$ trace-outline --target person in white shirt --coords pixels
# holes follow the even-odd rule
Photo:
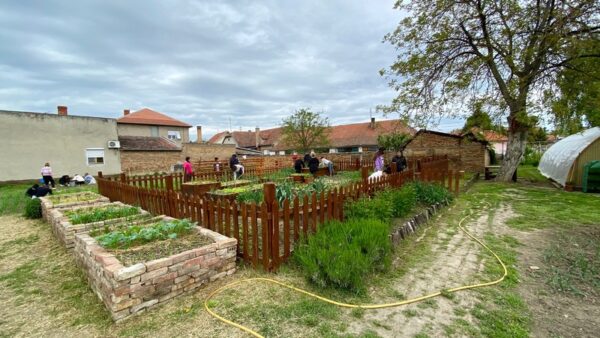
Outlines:
[[[321,157],[321,162],[325,168],[326,167],[327,167],[329,171],[329,175],[332,176],[334,171],[333,169],[333,165],[332,161],[329,160],[323,157]]]
[[[79,174],[75,174],[73,177],[72,181],[75,182],[76,185],[81,185],[85,184],[85,179],[80,175]]]
[[[41,174],[43,178],[44,184],[48,186],[50,183],[53,189],[55,186],[55,182],[53,178],[52,168],[51,168],[49,163],[47,162],[41,170]]]

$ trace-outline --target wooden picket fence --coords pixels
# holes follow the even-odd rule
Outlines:
[[[224,199],[213,200],[205,195],[195,196],[185,195],[172,189],[149,188],[157,185],[161,182],[149,180],[143,182],[125,179],[109,179],[101,177],[97,179],[99,192],[111,200],[138,206],[152,214],[159,215],[163,214],[177,218],[187,218],[198,223],[202,226],[238,240],[238,255],[245,261],[256,267],[262,267],[266,270],[276,270],[290,255],[300,236],[307,236],[318,231],[321,224],[330,220],[344,220],[344,204],[361,197],[371,195],[377,191],[389,188],[397,188],[414,179],[439,182],[453,191],[458,192],[460,173],[448,171],[447,159],[426,161],[420,172],[410,169],[400,173],[395,173],[373,180],[366,179],[370,168],[366,167],[361,168],[362,181],[321,193],[278,202],[275,197],[275,184],[270,182],[263,185],[264,193],[264,202],[248,204]],[[172,184],[167,180],[164,185]]]

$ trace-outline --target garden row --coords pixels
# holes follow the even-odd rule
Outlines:
[[[189,220],[163,216],[153,216],[143,209],[118,202],[110,202],[108,198],[91,192],[81,192],[40,198],[42,217],[50,224],[57,239],[68,249],[73,251],[77,263],[84,271],[93,290],[105,305],[116,322],[175,297],[192,291],[205,284],[235,272],[236,240],[201,227]]]

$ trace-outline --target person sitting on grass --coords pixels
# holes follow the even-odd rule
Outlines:
[[[85,180],[82,175],[76,174],[73,177],[72,181],[76,182],[75,183],[75,185],[83,185],[85,184]]]
[[[94,177],[88,173],[85,173],[84,178],[85,183],[88,184],[96,184],[96,181]]]
[[[49,194],[52,195],[52,190],[46,186],[39,186],[38,184],[34,184],[33,186],[29,188],[26,192],[26,195],[30,197],[30,198],[34,198],[43,197]]]

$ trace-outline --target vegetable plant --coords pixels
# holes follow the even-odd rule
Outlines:
[[[184,234],[190,233],[197,223],[191,221],[186,219],[181,220],[163,221],[148,226],[134,225],[126,227],[125,229],[117,230],[101,235],[96,238],[100,245],[106,248],[113,249],[125,249],[137,245],[160,240],[175,239]]]
[[[111,219],[124,217],[136,215],[140,214],[140,209],[136,207],[118,207],[111,206],[107,207],[90,209],[81,209],[77,210],[67,211],[66,214],[72,224],[80,224],[96,222]]]

